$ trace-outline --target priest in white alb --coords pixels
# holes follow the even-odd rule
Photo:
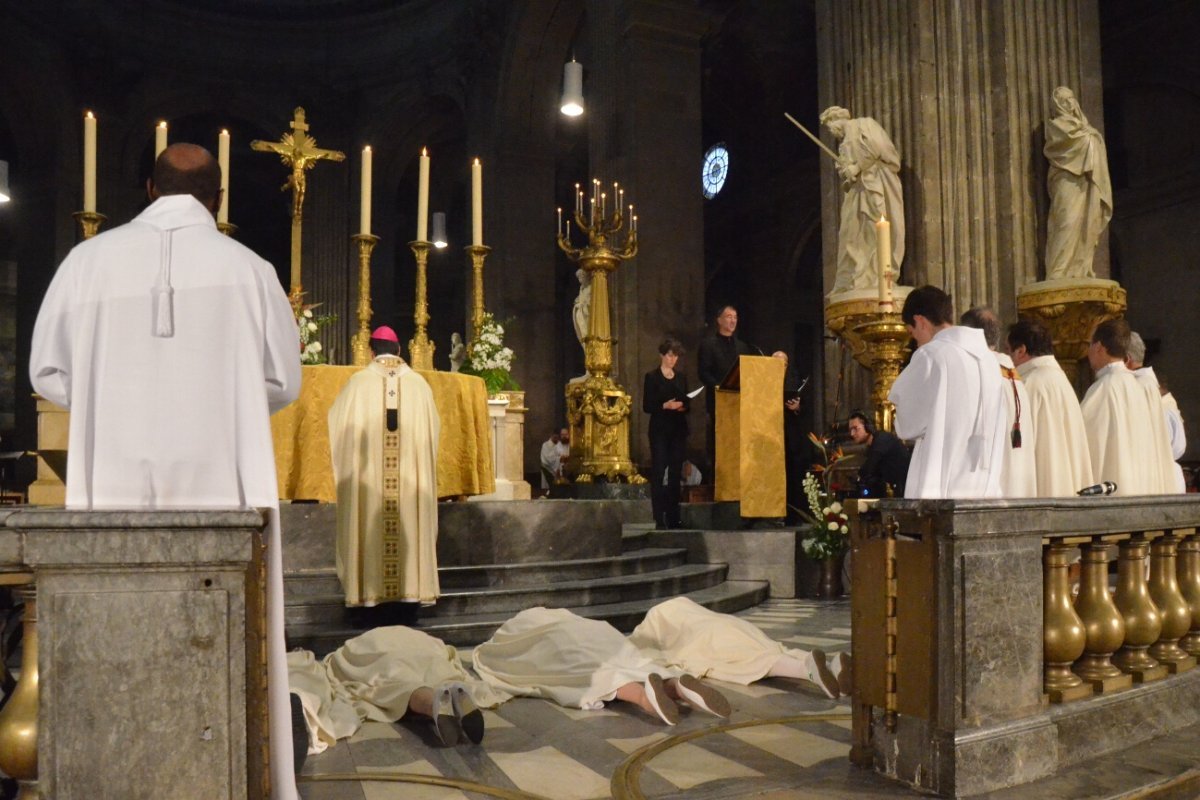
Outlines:
[[[981,330],[999,369],[1007,432],[1002,479],[1002,496],[1006,498],[1025,498],[1038,496],[1036,449],[1038,426],[1029,412],[1030,402],[1027,391],[1011,357],[1007,353],[999,352],[1001,337],[1001,323],[993,311],[985,306],[976,306],[964,313],[959,324]]]
[[[1023,380],[1029,402],[1029,415],[1038,432],[1034,447],[1038,497],[1074,497],[1080,489],[1094,485],[1097,481],[1093,474],[1087,433],[1077,397],[1065,373],[1054,355],[1051,335],[1044,325],[1034,320],[1022,319],[1008,328],[1007,338],[1012,360]]]
[[[1130,341],[1125,360],[1126,366],[1131,370],[1146,394],[1148,404],[1152,407],[1161,406],[1163,413],[1163,426],[1167,436],[1173,464],[1172,469],[1173,483],[1170,493],[1186,493],[1186,485],[1182,469],[1178,462],[1186,450],[1186,438],[1179,410],[1172,397],[1169,402],[1152,367],[1144,365],[1146,347],[1143,338],[1136,332],[1131,332]]]
[[[438,522],[436,472],[440,421],[429,384],[400,358],[398,337],[390,327],[382,326],[371,334],[370,344],[376,358],[349,380],[331,407],[328,418],[333,470],[337,488],[337,532],[336,567],[349,607],[371,607],[384,603],[434,604],[439,596],[436,553]]]
[[[1174,492],[1174,471],[1162,415],[1161,400],[1156,408],[1149,404],[1147,394],[1125,363],[1130,337],[1130,327],[1124,319],[1103,321],[1093,332],[1087,356],[1096,378],[1080,405],[1087,432],[1095,482],[1108,481],[1116,483],[1118,495],[1154,495]]]
[[[296,399],[300,385],[299,338],[292,310],[272,266],[233,239],[219,233],[213,220],[221,197],[219,166],[204,148],[182,143],[168,146],[158,158],[147,188],[152,204],[133,221],[81,243],[65,258],[46,293],[33,333],[30,374],[34,391],[71,412],[65,503],[72,509],[265,507],[271,510],[267,545],[268,683],[272,796],[278,800],[296,799],[284,640],[281,541],[277,512],[278,490],[269,415]]]
[[[1002,473],[1005,447],[1008,442],[999,371],[980,330],[953,325],[953,309],[949,295],[934,286],[924,286],[910,292],[905,301],[901,317],[918,347],[910,362],[894,383],[888,398],[896,407],[895,433],[901,438],[915,441],[905,488],[905,498],[994,498],[1002,496]]]

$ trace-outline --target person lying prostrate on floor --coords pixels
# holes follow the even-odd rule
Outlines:
[[[485,683],[503,693],[549,699],[565,707],[597,710],[612,700],[628,701],[672,726],[679,721],[679,702],[723,718],[730,714],[729,702],[720,693],[682,670],[659,665],[627,640],[618,630],[606,622],[583,618],[567,610],[538,607],[522,611],[504,623],[491,639],[474,649],[473,666]]]
[[[850,655],[844,652],[828,656],[819,649],[808,651],[784,647],[745,619],[709,610],[686,597],[677,597],[652,607],[643,622],[630,634],[628,641],[642,652],[666,667],[683,670],[696,676],[745,685],[767,677],[781,677],[810,681],[832,699],[851,692]]]
[[[491,687],[470,675],[464,667],[455,648],[428,634],[402,626],[379,627],[352,639],[319,662],[310,651],[294,651],[287,654],[290,690],[300,697],[309,734],[309,754],[320,753],[340,739],[352,735],[366,719],[391,723],[410,713],[432,719],[438,738],[448,747],[457,743],[462,735],[477,744],[484,736],[484,722],[480,707],[494,707],[513,697],[511,693]]]

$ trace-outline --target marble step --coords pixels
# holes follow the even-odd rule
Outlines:
[[[424,610],[422,616],[429,619],[486,613],[511,613],[534,606],[573,607],[610,604],[625,601],[667,597],[707,588],[724,581],[728,570],[726,564],[682,564],[646,573],[554,582],[536,586],[520,586],[445,590],[433,608]],[[288,626],[315,623],[340,624],[345,618],[344,596],[339,589],[336,593],[295,597],[285,604],[285,621]]]
[[[503,622],[516,612],[490,612],[452,617],[422,617],[418,629],[457,647],[473,646],[487,640]],[[769,584],[765,581],[725,581],[696,591],[681,593],[703,606],[722,613],[732,613],[762,603],[769,595]],[[298,647],[314,651],[320,657],[337,648],[348,639],[361,634],[365,630],[344,623],[335,626],[326,623],[289,625],[287,640],[289,649]],[[605,620],[624,632],[631,631],[642,620],[649,609],[667,597],[657,597],[569,608],[582,617]]]
[[[648,573],[683,565],[687,561],[685,548],[646,548],[618,556],[584,559],[439,568],[439,581],[443,591],[474,588],[542,587],[550,583]],[[285,599],[289,601],[316,596],[340,594],[342,589],[334,568],[297,570],[285,574]]]

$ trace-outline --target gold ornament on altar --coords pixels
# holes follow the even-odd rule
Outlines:
[[[571,243],[571,221],[562,226],[562,209],[558,210],[559,220],[557,243],[566,255],[591,277],[590,309],[586,334],[583,338],[587,376],[569,384],[566,389],[567,415],[572,444],[567,466],[577,482],[587,483],[600,476],[612,481],[622,478],[633,484],[644,483],[629,455],[629,420],[633,399],[611,377],[613,340],[611,334],[607,276],[616,270],[621,262],[634,257],[638,251],[637,218],[629,205],[628,227],[622,244],[615,241],[627,222],[623,209],[623,190],[614,182],[611,201],[598,180],[593,180],[592,191],[585,211],[584,192],[576,185],[574,222],[588,236],[586,247],[574,248]]]
[[[319,160],[343,161],[346,155],[339,151],[316,148],[316,140],[307,134],[309,127],[305,120],[305,110],[298,106],[294,111],[294,118],[290,124],[292,132],[283,134],[279,142],[252,141],[250,145],[253,150],[274,153],[280,156],[282,163],[291,168],[291,172],[281,191],[292,191],[291,232],[291,279],[290,293],[293,297],[302,293],[301,270],[301,251],[303,208],[306,191],[306,174]]]

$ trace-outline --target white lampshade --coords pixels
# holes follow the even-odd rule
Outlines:
[[[583,85],[583,66],[573,59],[564,65],[562,98],[560,110],[562,114],[573,117],[581,115],[584,111]]]
[[[432,242],[435,247],[439,249],[445,248],[448,245],[446,233],[446,216],[444,212],[434,212],[432,216]]]
[[[9,166],[8,161],[0,160],[0,203],[5,203],[11,201],[11,195],[9,185]]]

